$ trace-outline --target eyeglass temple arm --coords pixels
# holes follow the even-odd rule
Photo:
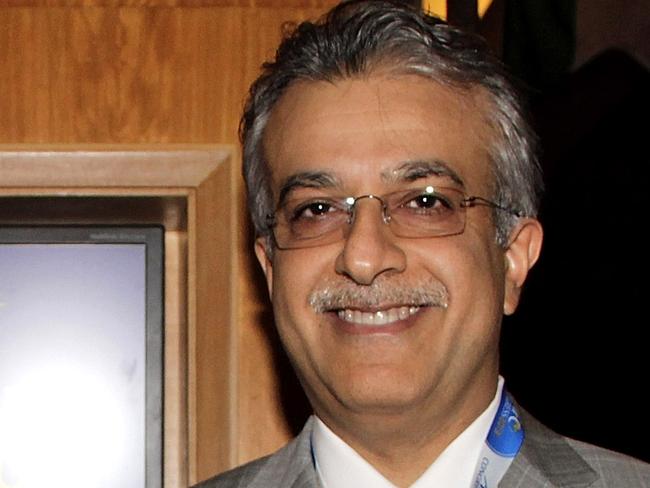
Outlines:
[[[461,202],[464,207],[480,206],[481,205],[486,206],[507,212],[512,214],[517,217],[523,217],[524,215],[523,211],[518,210],[508,207],[503,206],[494,202],[479,196],[469,196]]]

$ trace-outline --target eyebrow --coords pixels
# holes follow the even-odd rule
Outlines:
[[[292,175],[286,179],[280,188],[278,205],[281,206],[292,191],[297,188],[330,188],[340,186],[340,183],[338,179],[330,173],[322,171],[312,171],[310,172],[303,172]]]
[[[446,177],[450,179],[457,185],[464,189],[465,186],[463,180],[448,164],[440,160],[416,160],[414,161],[407,161],[401,164],[396,168],[384,172],[380,175],[385,181],[394,182],[399,182],[404,181],[411,182],[426,178],[431,176]]]
[[[386,182],[412,182],[432,176],[449,178],[457,185],[464,189],[465,185],[462,179],[448,164],[439,160],[418,160],[403,162],[393,169],[382,172],[380,176]],[[306,171],[289,176],[280,187],[279,193],[278,206],[280,206],[285,202],[288,195],[297,188],[333,188],[342,186],[340,180],[329,172],[321,171]]]

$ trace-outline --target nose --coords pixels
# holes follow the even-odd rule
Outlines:
[[[404,272],[406,265],[406,256],[404,252],[396,243],[389,226],[384,223],[382,212],[382,203],[380,199],[367,198],[356,201],[353,220],[350,226],[344,246],[336,261],[336,272],[347,276],[359,284],[364,285],[370,285],[380,274],[392,272]]]

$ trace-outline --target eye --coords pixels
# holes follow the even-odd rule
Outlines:
[[[297,204],[291,212],[291,221],[308,220],[322,218],[328,214],[332,214],[342,210],[332,202],[323,200],[321,201],[310,201]]]
[[[454,207],[450,199],[438,193],[422,193],[408,197],[402,205],[402,207],[415,212],[425,214],[433,211],[440,212],[453,210]]]

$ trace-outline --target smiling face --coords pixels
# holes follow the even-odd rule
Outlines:
[[[426,238],[397,238],[383,219],[378,199],[364,197],[355,203],[355,218],[342,240],[314,247],[269,252],[265,238],[256,242],[256,252],[266,275],[279,333],[316,413],[345,439],[345,431],[366,418],[411,416],[420,422],[451,414],[473,418],[485,408],[494,394],[498,371],[498,339],[502,313],[514,311],[520,286],[539,249],[516,247],[506,250],[497,246],[491,208],[483,207],[468,208],[464,232],[453,236]],[[379,195],[431,185],[456,188],[468,195],[491,197],[491,174],[486,146],[491,135],[480,114],[485,107],[479,93],[459,93],[415,75],[395,78],[373,77],[334,82],[303,82],[292,85],[275,107],[263,138],[276,202],[304,198]]]

